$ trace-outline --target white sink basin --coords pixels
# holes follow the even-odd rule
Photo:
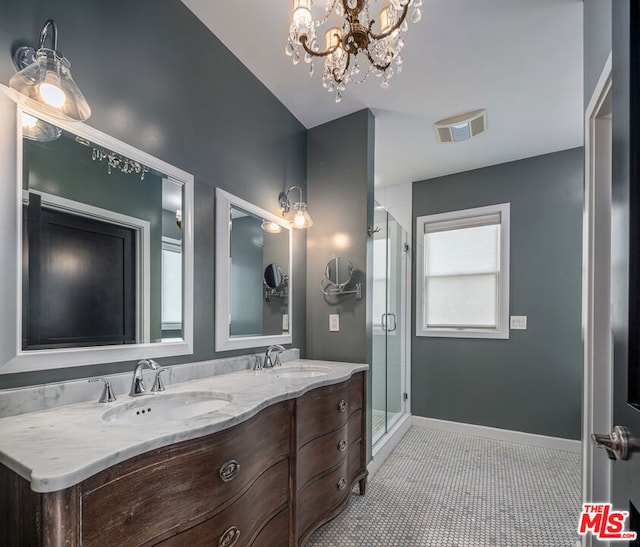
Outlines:
[[[277,378],[290,379],[302,379],[319,377],[324,376],[332,372],[332,369],[328,367],[309,365],[299,365],[295,366],[284,366],[278,367],[268,370],[268,374]]]
[[[232,401],[232,396],[224,393],[205,391],[197,391],[193,392],[142,395],[136,400],[116,405],[103,413],[102,420],[118,424],[133,424],[156,423],[189,419],[221,409]]]

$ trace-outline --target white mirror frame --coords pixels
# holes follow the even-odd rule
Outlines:
[[[14,92],[5,86],[0,87],[0,122],[0,166],[0,255],[14,266],[5,268],[0,279],[0,331],[2,335],[0,342],[0,374],[4,374],[81,366],[141,359],[193,354],[193,265],[194,261],[193,222],[194,180],[192,175],[165,162],[84,124],[63,122],[36,111],[19,106],[12,99]],[[29,113],[105,148],[115,151],[166,175],[183,185],[183,326],[183,336],[181,340],[158,343],[143,343],[115,346],[31,350],[25,351],[21,349],[22,301],[22,206],[23,192],[22,169],[22,131],[21,116],[23,111]]]
[[[253,348],[275,344],[288,344],[292,342],[292,301],[293,297],[292,282],[292,265],[293,239],[291,223],[282,218],[231,194],[217,187],[216,192],[216,254],[215,307],[215,351]],[[238,208],[280,225],[288,231],[289,259],[288,264],[289,284],[290,288],[288,302],[289,328],[288,333],[279,335],[259,335],[253,336],[231,337],[229,333],[230,307],[230,220],[231,207]]]

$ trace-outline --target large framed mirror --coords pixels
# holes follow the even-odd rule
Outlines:
[[[2,213],[13,221],[1,238],[2,249],[15,258],[16,270],[2,282],[2,292],[15,295],[15,300],[7,305],[14,323],[11,335],[1,342],[0,373],[8,373],[188,354],[192,353],[193,281],[193,176],[169,164],[83,124],[60,122],[35,111],[26,110],[2,96],[0,105],[3,134],[0,143],[1,164],[9,166],[10,188],[2,189]]]
[[[292,341],[291,299],[292,241],[292,229],[288,221],[218,188],[216,194],[216,288],[215,351],[252,348],[274,344],[286,344]]]

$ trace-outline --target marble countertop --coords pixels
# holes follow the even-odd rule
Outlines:
[[[102,420],[103,413],[117,405],[144,398],[150,400],[157,395],[150,394],[135,398],[121,394],[114,403],[84,402],[55,407],[50,409],[0,418],[0,462],[30,482],[34,492],[52,492],[69,487],[113,465],[150,450],[213,433],[241,423],[271,404],[300,396],[309,390],[347,380],[353,373],[367,370],[369,365],[309,360],[294,360],[284,364],[279,370],[285,370],[292,367],[315,366],[327,367],[330,371],[322,376],[307,378],[283,378],[264,370],[259,371],[247,370],[207,377],[167,386],[166,395],[194,391],[214,391],[229,394],[232,399],[230,403],[215,412],[187,419],[140,424],[126,424]]]

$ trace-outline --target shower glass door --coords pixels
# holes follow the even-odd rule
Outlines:
[[[373,233],[373,353],[372,372],[373,394],[372,399],[373,445],[386,434],[405,411],[406,320],[407,234],[393,217],[381,207],[376,205],[374,217],[374,224],[377,231]]]

